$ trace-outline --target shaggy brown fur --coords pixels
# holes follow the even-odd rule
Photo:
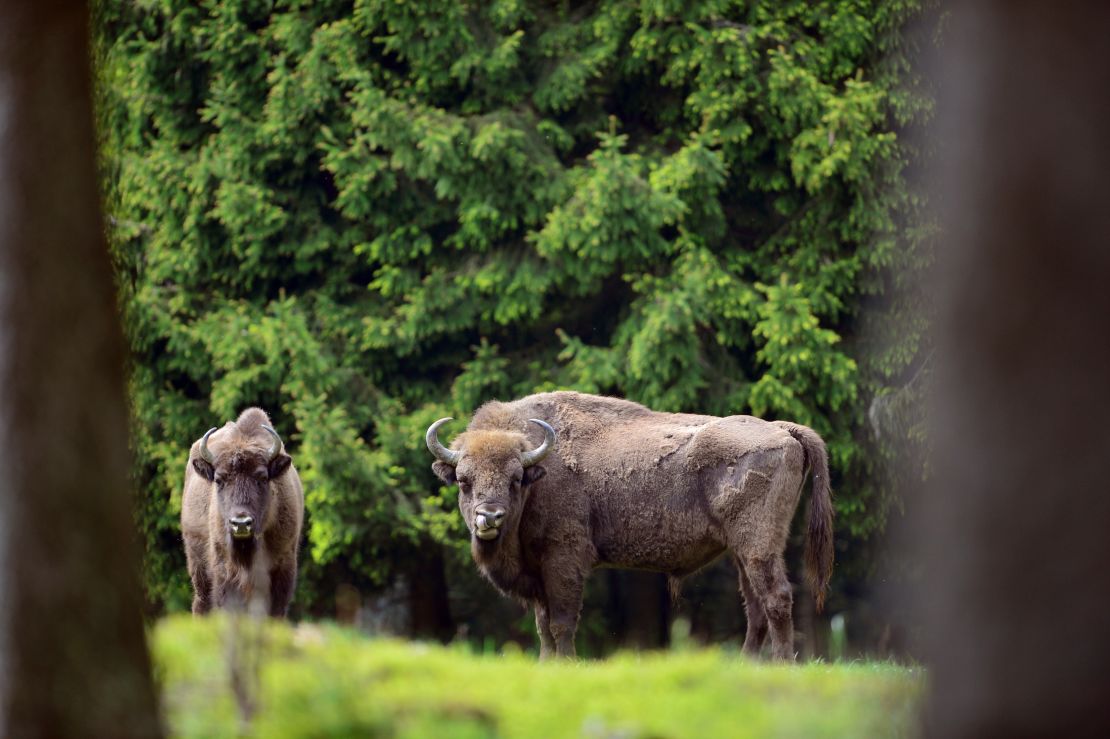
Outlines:
[[[832,512],[825,445],[812,429],[787,422],[769,422],[748,416],[716,417],[655,412],[627,400],[568,392],[537,394],[509,403],[492,402],[482,406],[451,447],[463,453],[456,468],[438,461],[432,467],[445,482],[460,484],[459,507],[473,534],[477,508],[503,507],[506,518],[495,540],[472,539],[472,552],[479,569],[499,590],[534,606],[542,657],[575,655],[574,640],[586,577],[597,566],[666,572],[675,582],[729,551],[737,565],[749,621],[745,650],[757,654],[769,629],[774,657],[788,659],[793,657],[792,592],[782,560],[790,523],[799,500],[807,467],[815,471],[807,537],[808,577],[820,608],[832,569]],[[528,418],[542,419],[557,429],[557,447],[542,463],[524,470],[519,453],[539,446],[543,434]]]
[[[252,407],[209,437],[208,447],[215,460],[214,467],[201,458],[199,438],[192,446],[186,468],[181,520],[189,571],[194,588],[193,613],[204,614],[214,606],[244,606],[259,602],[272,617],[286,615],[296,582],[298,548],[303,520],[304,498],[300,479],[282,445],[276,457],[267,464],[267,455],[274,440],[261,426],[271,424],[264,411]],[[227,519],[240,513],[250,515],[257,523],[251,539],[233,539]]]

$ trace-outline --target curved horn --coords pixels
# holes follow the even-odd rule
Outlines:
[[[429,450],[437,460],[454,467],[459,463],[461,456],[461,452],[446,448],[438,439],[438,430],[440,426],[454,419],[447,417],[435,421],[428,429],[426,433],[426,444]]]
[[[538,419],[529,419],[529,421],[538,425],[545,430],[545,438],[539,447],[531,451],[526,452],[521,455],[521,462],[523,467],[527,468],[543,460],[554,448],[556,441],[556,434],[554,429],[548,424],[542,420]]]
[[[269,452],[267,461],[271,461],[276,458],[282,447],[282,440],[276,431],[271,426],[262,425],[261,428],[262,428],[272,435],[274,442]]]
[[[209,438],[217,429],[217,427],[213,427],[204,434],[201,440],[200,453],[201,458],[210,464],[215,464],[214,456],[208,448],[207,443]]]

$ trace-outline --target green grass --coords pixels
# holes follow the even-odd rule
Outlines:
[[[173,736],[347,737],[360,736],[437,737],[861,737],[914,736],[924,672],[888,663],[773,665],[753,662],[715,649],[665,653],[623,654],[602,662],[538,663],[528,655],[476,656],[465,650],[373,638],[337,626],[266,624],[224,618],[194,619],[187,616],[164,619],[153,628],[151,644],[168,724]],[[240,664],[258,664],[257,685],[251,693],[258,706],[252,721],[241,723],[229,676],[231,644],[248,656]]]

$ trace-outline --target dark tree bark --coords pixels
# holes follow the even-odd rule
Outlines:
[[[629,571],[621,573],[624,587],[623,616],[625,630],[622,641],[624,648],[643,649],[656,649],[665,647],[669,644],[671,599],[666,577],[660,573]]]
[[[127,431],[121,344],[110,266],[99,212],[90,88],[87,6],[83,3],[13,0],[0,4],[0,467],[5,481],[0,510],[0,735],[13,737],[152,736],[161,732],[141,624],[138,570],[129,505]]]
[[[410,636],[447,642],[455,635],[455,625],[451,616],[447,594],[447,583],[442,549],[438,546],[429,546],[413,556],[410,576],[409,603],[410,620],[409,627]]]
[[[690,619],[690,635],[695,641],[705,644],[717,644],[727,641],[742,644],[746,631],[746,615],[740,590],[739,573],[734,563],[727,557],[723,557],[717,562],[685,579],[682,586],[681,597],[675,610]]]
[[[940,263],[940,304],[935,484],[925,499],[921,530],[929,577],[921,599],[933,672],[929,732],[936,737],[1110,735],[1110,632],[1106,629],[1110,607],[1110,494],[1107,490],[1110,439],[1110,94],[1109,6],[1105,4],[992,2],[956,6],[942,64],[943,176],[934,196],[946,206]]]
[[[607,635],[615,645],[625,649],[647,650],[663,648],[669,644],[670,636],[671,599],[665,575],[640,571],[607,569],[594,572],[591,578],[606,588],[605,616],[610,631]]]

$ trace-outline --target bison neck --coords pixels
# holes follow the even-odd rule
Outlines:
[[[234,567],[244,570],[250,570],[253,564],[256,547],[254,539],[237,539],[231,538],[230,556],[231,562]]]
[[[472,555],[482,574],[499,590],[506,595],[525,601],[532,601],[542,596],[539,578],[527,567],[525,555],[520,545],[519,530],[507,534],[503,534],[493,541],[485,541],[472,537]]]
[[[250,538],[242,540],[232,539],[227,552],[226,577],[230,588],[225,605],[232,607],[267,608],[270,591],[270,570],[272,563],[267,547],[261,539]]]

